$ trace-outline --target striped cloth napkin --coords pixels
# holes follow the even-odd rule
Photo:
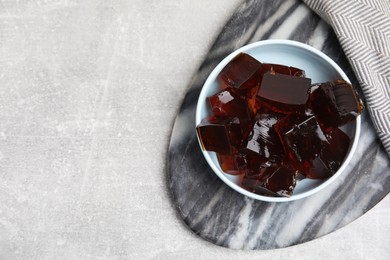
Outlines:
[[[390,0],[303,0],[306,4],[332,26],[349,61],[362,88],[366,101],[366,107],[371,117],[383,145],[390,157]]]

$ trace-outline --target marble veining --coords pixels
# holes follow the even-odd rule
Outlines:
[[[268,249],[285,247],[306,242],[325,235],[348,224],[369,210],[390,192],[390,161],[380,142],[367,113],[363,113],[361,137],[354,157],[344,173],[327,188],[310,197],[289,203],[271,203],[256,201],[239,194],[220,181],[207,164],[203,157],[195,136],[195,110],[198,95],[207,76],[218,63],[228,54],[237,48],[255,41],[272,38],[290,39],[303,42],[320,49],[340,65],[355,86],[359,85],[331,28],[313,12],[299,1],[267,0],[269,1],[245,1],[225,26],[191,83],[173,127],[168,157],[168,183],[172,196],[172,200],[184,221],[190,229],[201,237],[217,245],[238,249]]]

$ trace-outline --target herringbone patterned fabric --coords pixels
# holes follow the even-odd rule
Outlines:
[[[318,14],[333,27],[343,49],[359,81],[366,100],[367,108],[370,114],[379,136],[387,152],[390,157],[390,0],[303,0],[306,4]]]

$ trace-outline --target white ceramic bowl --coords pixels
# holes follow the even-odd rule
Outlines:
[[[258,60],[265,63],[273,63],[296,67],[304,70],[307,77],[312,79],[312,83],[324,82],[341,78],[349,82],[351,81],[337,64],[322,52],[312,47],[302,43],[288,40],[265,40],[246,45],[235,51],[222,60],[211,73],[207,79],[203,87],[198,100],[196,111],[196,126],[200,123],[202,119],[211,114],[206,98],[218,92],[218,87],[216,79],[218,74],[228,63],[233,58],[241,52],[247,53]],[[343,163],[337,172],[329,178],[321,180],[305,179],[298,181],[291,197],[271,197],[255,194],[239,186],[238,181],[238,177],[224,173],[221,169],[215,153],[202,150],[204,157],[217,176],[229,186],[240,193],[254,199],[271,202],[283,202],[297,200],[311,195],[324,188],[337,178],[345,169],[352,157],[357,146],[360,132],[361,119],[359,115],[355,121],[347,124],[342,129],[351,139],[349,151]],[[198,140],[201,148],[200,140],[198,136]]]

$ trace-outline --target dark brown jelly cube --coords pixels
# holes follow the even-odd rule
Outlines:
[[[275,125],[275,129],[281,140],[287,154],[289,154],[290,158],[301,163],[314,158],[320,154],[322,148],[328,141],[324,133],[318,123],[314,115],[298,114],[292,114],[280,120]]]
[[[321,158],[322,160],[333,175],[339,168],[346,157],[349,150],[350,144],[350,138],[341,130],[337,128],[333,128],[327,135],[328,140],[328,144],[324,147],[321,153]]]
[[[241,130],[239,120],[236,118],[222,118],[210,117],[203,120],[197,127],[197,132],[201,142],[203,149],[209,151],[214,151],[221,154],[231,154],[241,141]]]
[[[254,74],[261,67],[261,63],[251,56],[245,53],[240,53],[235,57],[223,68],[218,77],[219,81],[226,86],[235,87],[233,88],[238,88]]]
[[[237,165],[237,158],[236,160],[237,155],[235,154],[217,154],[217,158],[219,162],[221,168],[223,172],[234,175],[236,175],[241,174]]]
[[[247,172],[248,166],[248,159],[246,155],[242,153],[242,150],[238,151],[236,150],[231,154],[221,154],[217,153],[217,158],[221,168],[225,173],[231,174],[233,175],[244,174]]]
[[[250,168],[249,166],[245,172],[243,172],[247,178],[254,178],[260,180],[265,180],[267,177],[268,179],[273,172],[274,171],[270,171],[269,168],[275,167],[275,164],[272,164],[267,161],[260,159],[260,164],[258,163],[254,163],[254,161],[248,165],[252,166]],[[258,165],[258,167],[253,167],[254,165]]]
[[[313,159],[313,160],[305,162],[305,169],[304,173],[303,173],[306,178],[315,179],[324,179],[329,177],[334,174],[330,171],[326,164],[327,163],[323,161],[321,157],[317,157]]]
[[[363,104],[358,95],[351,84],[343,80],[336,80],[334,81],[315,85],[311,88],[311,92],[309,106],[313,111],[319,121],[327,127],[337,127],[355,119],[357,115],[361,113],[363,109]]]
[[[219,162],[221,169],[226,173],[234,175],[245,174],[252,175],[250,176],[259,175],[260,170],[265,167],[268,167],[266,163],[267,159],[260,157],[260,156],[245,149],[240,149],[242,150],[236,151],[231,154],[217,154],[217,158]]]
[[[250,119],[250,113],[248,109],[245,97],[241,96],[238,90],[229,87],[208,98],[214,116],[219,117],[236,117],[240,118],[240,120],[244,121]]]
[[[274,74],[278,73],[281,74],[294,76],[301,77],[305,77],[305,71],[298,68],[288,66],[277,64],[266,63],[262,63],[265,70],[271,72],[269,73]]]
[[[305,75],[304,71],[297,68],[282,65],[278,64],[272,64],[268,63],[268,64],[263,63],[261,67],[247,80],[239,87],[241,90],[245,91],[247,99],[248,106],[252,114],[255,115],[257,111],[257,94],[261,85],[264,74],[268,72],[271,74],[275,74],[276,73],[294,76],[303,76]]]
[[[289,168],[284,166],[273,166],[271,167],[265,168],[262,177],[257,178],[245,176],[242,181],[242,186],[255,193],[266,195],[272,194],[276,196],[291,196],[295,187],[296,183],[296,172]]]
[[[245,172],[241,183],[244,187],[248,189],[252,189],[256,187],[260,187],[265,188],[261,186],[267,179],[273,175],[276,170],[281,166],[277,164],[268,164],[258,168],[256,171],[251,171]]]
[[[277,120],[269,115],[259,115],[247,137],[245,137],[246,143],[245,148],[263,157],[272,162],[277,162],[283,160],[284,154],[283,147],[276,132],[273,127],[276,121]]]
[[[306,73],[302,70],[297,68],[281,65],[280,64],[262,63],[262,66],[245,81],[238,87],[243,90],[249,91],[249,95],[256,95],[258,91],[252,91],[255,89],[259,87],[262,83],[263,78],[264,74],[268,73],[273,75],[278,74],[280,74],[292,76],[304,77]]]
[[[338,170],[345,158],[349,150],[350,144],[350,139],[348,135],[338,128],[334,128],[327,134],[328,144],[323,150],[321,155],[324,161],[326,161],[329,167],[334,173]]]
[[[270,104],[271,108],[275,111],[281,112],[285,113],[287,111],[291,112],[296,111],[304,111],[309,96],[309,92],[311,84],[311,79],[308,78],[279,74],[264,73],[261,85],[257,94],[262,102],[264,101]]]
[[[270,160],[246,148],[242,148],[238,153],[235,158],[237,160],[235,160],[237,167],[240,172],[240,173],[244,174],[248,176],[258,176],[261,171],[261,169],[268,167],[271,165]]]
[[[278,121],[286,116],[285,114],[279,113],[276,112],[271,110],[265,106],[259,106],[257,113],[255,117],[255,120],[260,120],[265,124],[270,127],[273,127]]]
[[[306,173],[306,178],[319,179],[327,178],[331,176],[339,169],[347,154],[349,149],[350,143],[350,138],[341,130],[337,128],[332,128],[327,135],[328,142],[322,149],[320,155],[313,160],[309,165],[309,168]]]

